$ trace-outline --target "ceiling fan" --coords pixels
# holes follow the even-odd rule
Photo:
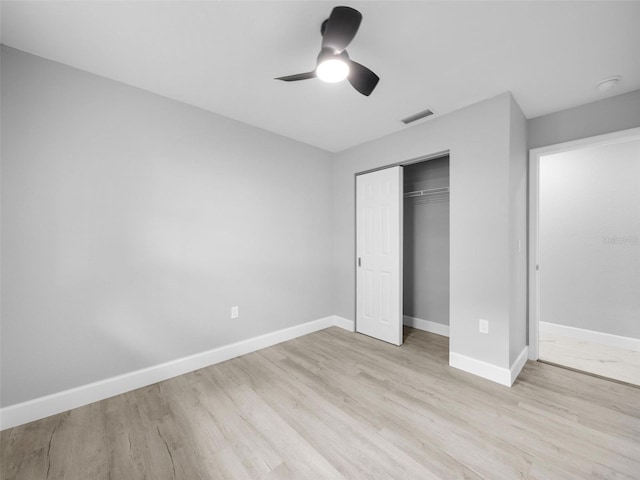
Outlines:
[[[284,81],[294,81],[310,79],[317,77],[326,82],[334,83],[347,79],[356,90],[365,96],[369,96],[375,88],[379,80],[378,76],[368,68],[350,59],[345,49],[353,39],[360,25],[363,15],[358,11],[352,8],[344,6],[338,6],[333,9],[329,18],[324,21],[321,26],[322,41],[321,50],[317,58],[316,68],[310,72],[275,78]]]

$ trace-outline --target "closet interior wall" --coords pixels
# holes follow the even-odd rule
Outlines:
[[[404,290],[403,307],[405,316],[449,326],[449,246],[450,242],[449,225],[449,157],[447,156],[418,163],[404,167],[404,215],[403,276]]]

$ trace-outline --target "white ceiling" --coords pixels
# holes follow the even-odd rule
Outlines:
[[[415,2],[340,2],[336,2],[296,1],[95,2],[2,2],[2,42],[7,45],[200,107],[333,152],[406,128],[400,119],[429,107],[439,116],[506,91],[512,92],[528,118],[601,99],[595,83],[611,75],[622,75],[621,85],[609,95],[640,89],[640,2],[578,2]],[[347,4],[364,14],[360,30],[348,50],[350,57],[374,70],[382,79],[370,98],[358,94],[348,83],[326,84],[317,79],[291,83],[275,81],[273,77],[313,70],[320,45],[320,25],[334,6]]]

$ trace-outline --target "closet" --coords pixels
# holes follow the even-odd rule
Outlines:
[[[356,174],[356,331],[395,345],[403,345],[403,324],[442,335],[448,336],[449,332],[449,156],[444,156],[402,166],[398,165]]]
[[[449,200],[449,157],[445,156],[405,166],[403,186],[404,191],[403,240],[403,310],[404,324],[443,335],[448,335],[449,315]]]

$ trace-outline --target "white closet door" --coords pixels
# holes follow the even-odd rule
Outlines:
[[[403,174],[402,167],[397,166],[357,176],[356,200],[357,230],[357,298],[356,331],[396,345],[401,345],[403,341],[402,300],[402,236]]]

